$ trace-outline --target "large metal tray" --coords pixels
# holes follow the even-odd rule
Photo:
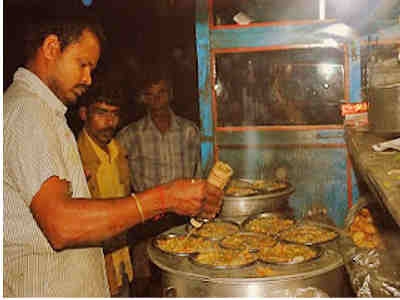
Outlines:
[[[165,240],[167,239],[180,237],[183,238],[187,238],[187,234],[166,233],[162,233],[152,239],[152,246],[157,249],[163,253],[170,255],[179,256],[188,256],[193,253],[197,253],[205,251],[207,251],[206,249],[202,250],[203,249],[195,249],[184,251],[178,252],[180,251],[168,251],[160,247],[158,243],[161,240]],[[202,239],[210,243],[210,247],[209,250],[211,250],[218,246],[217,243],[202,237],[188,237],[189,240],[191,238]]]
[[[291,194],[293,194],[295,190],[293,186],[289,183],[287,183],[287,187],[285,189],[272,192],[251,195],[245,196],[232,196],[225,194],[223,204],[220,212],[218,217],[225,218],[247,217],[250,215],[263,212],[269,211],[269,212],[288,209],[289,205],[288,200]],[[239,179],[242,180],[251,182],[255,180],[245,179]]]
[[[321,256],[317,259],[309,263],[290,265],[280,265],[266,264],[259,261],[250,266],[236,269],[215,269],[194,263],[190,260],[190,256],[182,256],[168,255],[153,246],[149,243],[147,248],[151,261],[168,274],[177,278],[187,278],[187,283],[193,280],[205,280],[219,285],[223,282],[231,284],[240,282],[245,285],[250,284],[254,284],[254,278],[249,278],[256,273],[257,266],[266,265],[272,268],[277,272],[274,275],[263,278],[255,278],[264,282],[270,282],[274,287],[278,279],[284,282],[295,280],[301,280],[316,276],[320,279],[320,275],[326,274],[343,266],[343,257],[337,250],[336,243],[327,243],[320,247],[324,249]],[[186,234],[185,224],[171,229],[167,232]],[[342,241],[344,237],[341,233],[338,243]]]
[[[249,198],[247,197],[255,198],[253,197],[257,195],[261,196],[264,196],[264,198],[272,198],[279,197],[288,193],[290,193],[293,188],[293,187],[290,183],[286,182],[285,181],[285,186],[274,190],[270,191],[255,187],[252,185],[258,180],[240,178],[238,179],[233,179],[236,180],[238,187],[241,183],[243,185],[243,190],[249,189],[249,193],[247,195],[246,193],[242,194],[229,194],[227,191],[223,198],[227,199],[232,198],[238,199],[236,198]]]
[[[258,259],[258,257],[256,254],[249,251],[248,254],[253,256],[253,259],[250,261],[242,264],[228,265],[222,265],[224,264],[217,265],[213,265],[199,262],[197,259],[200,255],[205,255],[208,253],[196,253],[189,255],[189,261],[198,266],[201,266],[209,269],[218,270],[240,269],[243,268],[248,267],[256,263]],[[237,256],[243,251],[239,250],[226,249],[221,248],[215,251],[212,251],[212,253],[232,252],[233,256]],[[209,254],[211,253],[210,251]]]
[[[237,231],[233,233],[240,232],[240,226],[239,224],[232,221],[216,219],[215,220],[205,223],[201,227],[197,229],[195,228],[190,224],[186,224],[186,231],[194,236],[197,236],[207,238],[213,240],[220,240],[224,238],[228,235],[232,234],[232,233],[223,235],[213,236],[202,235],[202,234],[198,232],[208,226],[213,226],[210,224],[227,224],[232,225],[237,228]]]
[[[319,245],[334,241],[335,240],[340,236],[339,232],[331,228],[328,228],[319,224],[315,224],[310,222],[300,222],[295,225],[295,226],[288,229],[289,230],[281,231],[278,235],[279,240],[284,241],[290,243],[302,244],[303,245],[312,246]],[[297,241],[290,239],[284,237],[285,233],[287,233],[293,230],[295,230],[305,226],[309,226],[324,230],[329,232],[334,233],[334,236],[327,238],[323,240],[315,241]]]
[[[254,220],[270,218],[274,217],[278,217],[284,219],[288,219],[293,221],[293,225],[290,226],[295,226],[296,222],[294,219],[284,214],[280,213],[265,212],[263,213],[256,214],[250,216],[243,221],[241,225],[241,230],[247,232],[255,232],[248,229],[249,224]],[[284,228],[271,233],[265,232],[257,232],[260,233],[272,235],[276,235],[281,231],[288,229],[289,227],[288,228]]]
[[[280,244],[282,244],[286,246],[295,247],[305,247],[309,249],[311,249],[317,253],[314,257],[307,259],[298,260],[286,261],[277,261],[275,260],[262,257],[262,255],[261,250],[258,254],[258,260],[261,262],[269,264],[278,265],[295,265],[302,264],[308,262],[310,262],[316,260],[320,257],[321,257],[323,250],[321,247],[315,246],[309,246],[298,244],[292,243],[280,242]]]
[[[268,242],[271,244],[267,246],[271,247],[273,246],[277,243],[277,239],[275,237],[269,236],[263,234],[251,232],[238,232],[238,233],[228,236],[218,242],[221,248],[230,249],[243,250],[247,249],[249,251],[257,251],[261,248],[259,247],[265,246],[265,244],[261,244],[260,240],[268,239]],[[248,244],[245,239],[239,246],[230,245],[228,240],[237,236],[239,237],[243,237],[244,239],[248,238],[252,239],[253,238],[258,240],[255,245]]]

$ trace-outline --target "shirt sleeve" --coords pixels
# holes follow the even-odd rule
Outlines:
[[[41,186],[46,180],[52,176],[58,176],[61,178],[66,174],[61,161],[62,157],[58,153],[60,147],[55,128],[46,128],[46,126],[42,126],[41,121],[34,120],[36,114],[32,113],[23,114],[23,117],[19,118],[16,125],[10,124],[17,127],[7,138],[4,146],[5,154],[7,158],[6,167],[8,174],[11,178],[15,187],[23,197],[26,204],[30,206],[33,197],[39,190]]]
[[[115,137],[115,138],[119,143],[125,150],[128,154],[131,152],[129,133],[130,132],[129,127],[124,127],[119,131]]]

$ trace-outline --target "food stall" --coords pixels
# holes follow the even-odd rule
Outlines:
[[[391,0],[384,5],[378,1],[356,2],[352,4],[360,12],[343,22],[344,2],[324,0],[306,1],[234,1],[196,0],[196,33],[199,97],[202,138],[202,166],[206,173],[215,161],[221,160],[228,163],[234,170],[234,180],[252,181],[276,179],[278,170],[284,170],[288,185],[276,194],[246,195],[225,195],[225,202],[217,222],[233,222],[238,224],[241,232],[246,232],[245,223],[263,213],[283,213],[300,225],[310,212],[322,212],[331,223],[319,222],[313,224],[320,228],[326,228],[337,233],[337,238],[317,246],[324,250],[313,260],[278,264],[258,258],[252,264],[231,268],[215,268],[196,263],[192,254],[174,255],[160,248],[157,243],[166,236],[158,236],[148,248],[151,261],[162,270],[163,295],[175,297],[245,297],[250,296],[273,297],[313,296],[318,297],[385,296],[399,296],[398,257],[388,253],[387,249],[397,245],[400,190],[397,172],[382,180],[363,169],[368,168],[360,152],[370,151],[371,141],[364,145],[345,124],[346,119],[341,113],[341,105],[366,102],[367,73],[371,47],[382,45],[391,55],[400,43],[399,3]],[[164,233],[170,237],[190,235],[188,228],[179,227]],[[381,172],[378,161],[391,158],[391,165],[399,159],[382,155],[368,162]],[[356,19],[368,24],[367,29],[350,23]],[[284,242],[283,231],[274,236],[279,243]],[[367,224],[372,232],[366,233],[360,224]],[[370,190],[371,196],[365,196],[366,190]],[[383,16],[386,22],[376,21]]]

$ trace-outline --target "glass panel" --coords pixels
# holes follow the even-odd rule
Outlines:
[[[214,0],[213,11],[215,25],[221,25],[240,24],[248,18],[252,23],[280,21],[307,20],[314,20],[319,19],[319,0],[278,0]]]
[[[344,54],[341,50],[332,48],[313,48],[311,49],[296,49],[243,53],[222,53],[216,55],[216,81],[215,90],[217,105],[217,126],[250,126],[273,125],[313,125],[342,124],[340,113],[340,102],[344,97]]]

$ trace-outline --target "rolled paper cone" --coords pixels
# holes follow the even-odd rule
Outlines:
[[[214,185],[222,190],[229,181],[231,176],[233,175],[233,169],[227,164],[221,161],[217,161],[211,170],[207,179],[207,182]],[[190,222],[194,228],[199,228],[205,223],[209,221],[208,219],[192,218],[191,217]]]
[[[233,174],[233,169],[227,164],[221,161],[217,161],[214,165],[209,174],[207,181],[222,190],[226,185],[229,181],[231,177]]]

